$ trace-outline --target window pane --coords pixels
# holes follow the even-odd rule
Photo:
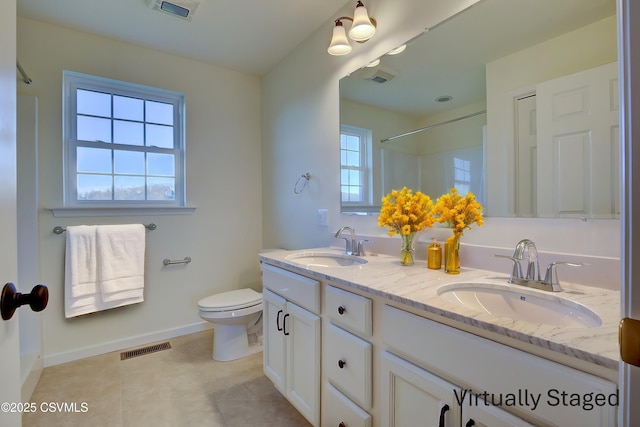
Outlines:
[[[151,177],[147,179],[147,200],[175,200],[175,180],[172,178],[159,178]]]
[[[346,147],[348,150],[359,151],[360,149],[360,138],[357,136],[350,135],[346,135]]]
[[[113,141],[116,143],[123,144],[140,146],[144,145],[144,136],[143,125],[142,123],[114,120],[114,137]]]
[[[111,120],[78,115],[77,118],[77,140],[91,141],[112,142],[111,135]]]
[[[156,123],[170,125],[174,125],[173,116],[173,105],[171,104],[157,102],[151,101],[146,101],[146,121]]]
[[[78,147],[76,152],[77,154],[77,172],[104,173],[111,173],[112,171],[111,154],[112,150],[95,148],[82,147]]]
[[[359,167],[360,165],[360,156],[358,152],[354,152],[348,151],[346,153],[346,166],[352,166]]]
[[[146,145],[155,147],[164,148],[174,148],[173,133],[173,127],[169,126],[154,125],[146,124]]]
[[[82,114],[106,117],[111,117],[111,98],[110,94],[79,89],[76,91],[77,113]]]
[[[114,200],[145,200],[145,181],[144,177],[116,176],[114,179]]]
[[[114,105],[113,106],[114,110],[113,117],[123,119],[139,121],[144,121],[144,109],[143,111],[144,101],[141,99],[114,95],[113,100]]]
[[[143,152],[124,151],[120,150],[114,150],[114,173],[118,174],[145,175],[145,157]],[[141,185],[144,186],[144,181]]]
[[[361,172],[352,170],[350,171],[349,172],[349,185],[356,185],[356,186],[361,184],[360,179],[360,173]]]
[[[147,174],[152,175],[171,176],[172,178],[175,174],[175,170],[174,155],[168,154],[148,153],[147,158]]]
[[[112,179],[110,175],[91,175],[77,174],[77,196],[78,200],[112,200]]]

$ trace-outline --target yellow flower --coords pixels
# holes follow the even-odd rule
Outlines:
[[[432,226],[434,220],[431,213],[433,207],[433,203],[429,197],[419,192],[414,193],[405,187],[401,191],[393,190],[382,199],[382,206],[378,221],[379,226],[390,228],[389,235],[392,236],[399,233],[405,235],[422,230],[423,228]]]
[[[482,212],[483,207],[480,203],[476,201],[474,194],[470,192],[464,197],[458,194],[456,188],[451,188],[450,192],[438,198],[434,207],[432,214],[437,222],[443,223],[452,229],[454,233],[462,235],[464,229],[471,229],[471,224],[475,222],[479,227],[484,224]]]

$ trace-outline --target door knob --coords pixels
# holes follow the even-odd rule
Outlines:
[[[3,321],[11,319],[16,309],[21,306],[27,304],[31,307],[32,310],[38,312],[43,310],[46,308],[48,301],[48,291],[47,287],[41,284],[35,285],[29,294],[24,294],[17,292],[16,288],[13,283],[8,283],[4,285],[0,298],[0,310]]]

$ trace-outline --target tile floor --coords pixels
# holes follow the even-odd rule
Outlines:
[[[77,413],[45,413],[41,411],[23,416],[23,426],[63,426],[122,427],[155,426],[268,427],[279,426],[301,427],[310,425],[289,403],[263,374],[261,353],[232,362],[216,362],[211,358],[213,330],[170,339],[172,349],[120,361],[120,351],[45,368],[31,400],[40,408],[43,401],[46,407],[55,407],[56,403],[76,403]]]

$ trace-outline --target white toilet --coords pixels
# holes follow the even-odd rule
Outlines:
[[[217,294],[201,299],[198,303],[200,317],[214,324],[213,359],[217,361],[228,361],[238,359],[262,351],[262,311],[263,307],[262,294],[251,289],[247,288]]]

